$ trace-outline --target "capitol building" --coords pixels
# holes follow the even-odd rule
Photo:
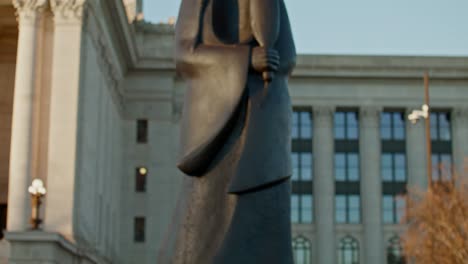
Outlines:
[[[153,24],[142,20],[142,0],[0,0],[0,264],[77,263],[153,264],[165,237],[184,176],[175,167],[185,82],[176,74],[173,58],[174,23]],[[423,72],[430,74],[432,163],[450,166],[461,172],[468,152],[468,57],[355,56],[339,55],[299,55],[289,86],[294,109],[291,154],[294,170],[292,178],[291,217],[293,225],[293,247],[296,264],[404,264],[400,236],[406,227],[399,222],[405,210],[404,195],[408,188],[427,188],[426,138],[423,119],[414,124],[408,121],[407,115],[424,103]],[[31,199],[28,188],[36,177],[42,180],[47,190],[40,211],[43,222],[40,230],[31,230]],[[432,170],[433,179],[440,177],[439,170]]]

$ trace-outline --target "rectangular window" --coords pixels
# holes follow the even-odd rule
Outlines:
[[[397,224],[401,222],[402,218],[404,215],[406,208],[406,202],[404,197],[403,196],[395,195],[383,195],[382,199],[383,217],[383,222],[386,224]]]
[[[311,181],[313,176],[312,159],[312,153],[308,152],[293,152],[291,155],[292,162],[293,168],[293,173],[292,180],[295,181]]]
[[[405,115],[403,111],[386,111],[381,113],[381,122],[380,126],[381,130],[381,140],[405,140]]]
[[[336,223],[350,223],[355,224],[360,223],[360,214],[361,210],[360,197],[359,195],[346,195],[338,194],[335,198],[335,217]]]
[[[452,169],[452,155],[449,153],[435,153],[433,152],[431,156],[432,160],[432,164],[433,168],[432,173],[432,178],[434,181],[444,179],[451,179]]]
[[[390,153],[382,153],[381,160],[381,174],[383,182],[407,182],[406,171],[406,153],[394,153],[388,152]]]
[[[293,114],[292,135],[292,150],[291,157],[293,169],[292,182],[291,209],[291,221],[294,223],[311,223],[313,220],[313,160],[312,147],[313,125],[312,112],[310,108],[304,107],[294,108]]]
[[[360,176],[359,175],[359,154],[355,153],[335,152],[335,181],[359,181]]]
[[[145,192],[146,190],[146,186],[147,176],[148,170],[144,167],[137,167],[135,170],[135,188],[136,192]]]
[[[384,111],[381,115],[381,119],[380,126],[382,151],[381,156],[381,174],[383,194],[382,195],[382,221],[386,224],[393,224],[398,223],[401,216],[400,210],[397,210],[401,202],[399,198],[406,193],[407,177],[406,144],[405,127],[405,111]]]
[[[3,239],[4,235],[3,231],[6,229],[7,213],[7,204],[0,204],[0,240]]]
[[[143,217],[135,217],[134,220],[134,241],[137,242],[145,242],[145,218]]]
[[[295,109],[293,113],[292,137],[294,139],[311,139],[313,131],[312,126],[312,114],[310,110],[304,109]]]
[[[335,142],[334,163],[335,185],[335,219],[336,223],[350,223],[352,224],[360,222],[360,171],[359,148],[359,120],[357,111],[336,111],[334,117],[334,126]]]
[[[431,112],[430,114],[431,138],[432,140],[443,141],[450,141],[451,139],[451,123],[450,112],[447,112],[437,111],[435,112]]]
[[[137,120],[137,143],[147,143],[148,141],[148,120],[144,119],[139,119],[141,120]]]
[[[432,179],[435,181],[445,179],[450,179],[452,174],[453,159],[452,158],[452,148],[451,125],[451,118],[450,111],[446,111],[434,110],[430,115],[430,119],[432,146]]]
[[[349,111],[345,112],[341,111],[335,113],[334,118],[334,123],[335,139],[348,140],[356,140],[359,138],[359,134],[358,113],[354,111]]]

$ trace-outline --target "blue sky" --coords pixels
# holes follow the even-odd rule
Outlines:
[[[323,0],[285,0],[288,8],[297,48],[300,53],[317,54],[367,54],[390,55],[431,55],[468,56],[468,0]],[[180,0],[144,0],[144,7],[145,19],[153,22],[166,21],[168,17],[176,16]]]

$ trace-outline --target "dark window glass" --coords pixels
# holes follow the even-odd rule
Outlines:
[[[313,162],[312,145],[313,127],[312,112],[310,108],[304,107],[294,108],[293,116],[292,133],[292,150],[291,157],[293,169],[292,182],[291,209],[291,221],[294,223],[311,223],[313,220]]]
[[[401,245],[400,238],[396,236],[389,240],[387,248],[387,263],[390,264],[404,264],[406,263],[405,258],[403,253],[403,249]]]
[[[430,116],[431,128],[431,139],[434,140],[443,141],[447,141],[451,140],[451,125],[450,112],[431,112]]]
[[[380,123],[381,131],[381,136],[382,140],[405,140],[405,117],[404,112],[392,111],[393,112],[387,111],[381,114],[381,125]]]
[[[359,256],[359,245],[358,241],[354,238],[349,236],[345,236],[339,243],[338,262],[340,264],[358,264],[360,263]]]
[[[433,151],[432,156],[432,163],[433,167],[432,174],[432,178],[434,181],[438,180],[447,179],[451,179],[452,171],[452,155],[449,153],[434,153]]]
[[[406,208],[406,201],[403,196],[397,195],[383,195],[382,198],[383,218],[383,222],[387,224],[396,224],[401,222],[402,218],[404,215]]]
[[[359,157],[358,153],[353,153],[351,152],[347,153],[339,152],[335,152],[335,181],[359,181],[360,176],[359,175]]]
[[[311,111],[305,110],[295,110],[293,113],[292,137],[294,139],[311,139],[312,137],[312,129],[313,125],[312,120],[312,115]]]
[[[294,223],[312,223],[313,219],[313,198],[312,194],[294,194],[294,192],[291,196],[291,221]]]
[[[310,264],[311,262],[311,245],[310,241],[306,238],[301,236],[294,238],[292,243],[294,258],[294,263],[297,264]]]
[[[393,153],[382,153],[381,160],[381,174],[383,182],[406,182],[407,179],[406,174],[406,157],[405,153]]]
[[[291,220],[295,223],[311,223],[313,220],[313,202],[312,189],[313,189],[312,182],[312,153],[308,152],[293,152],[291,156],[293,168],[292,182],[293,186],[293,193],[291,197]]]
[[[347,139],[348,140],[357,140],[359,136],[359,128],[358,117],[357,112],[352,111],[346,112],[341,111],[335,113],[334,118],[334,127],[335,139],[343,140]]]
[[[337,194],[335,197],[335,217],[336,223],[360,223],[360,195],[351,195]]]
[[[0,240],[3,239],[4,235],[4,233],[3,233],[6,228],[7,212],[7,205],[5,204],[0,204]]]
[[[144,242],[145,240],[145,218],[143,217],[135,217],[134,222],[134,241],[137,242]]]
[[[295,181],[310,181],[312,180],[313,170],[312,163],[312,153],[308,152],[293,152],[291,155],[293,170],[292,180]]]
[[[142,120],[137,120],[137,143],[147,143],[148,141],[148,120],[140,119]]]
[[[135,171],[135,180],[136,192],[145,192],[146,190],[146,182],[148,170],[144,167],[137,167]]]

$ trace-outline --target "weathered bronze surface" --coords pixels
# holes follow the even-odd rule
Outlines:
[[[186,177],[174,217],[159,253],[158,263],[194,264],[217,263],[292,263],[290,220],[290,132],[291,104],[287,88],[288,77],[295,64],[296,53],[284,0],[182,0],[176,28],[176,54],[177,72],[189,83],[185,98],[181,132],[179,169],[190,177]]]

